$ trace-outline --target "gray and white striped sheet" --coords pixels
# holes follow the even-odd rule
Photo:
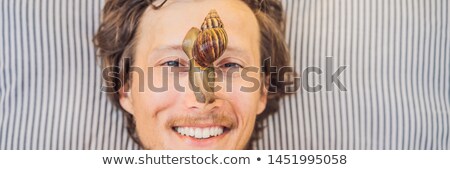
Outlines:
[[[287,21],[287,39],[292,56],[292,64],[299,73],[310,67],[317,67],[324,71],[334,71],[341,66],[347,66],[339,77],[347,91],[339,90],[334,84],[329,92],[325,88],[317,92],[300,91],[281,100],[281,111],[263,122],[267,127],[263,132],[263,138],[254,143],[258,149],[450,149],[450,51],[449,4],[447,0],[283,0]],[[109,103],[105,94],[100,92],[101,83],[100,68],[96,62],[92,39],[99,22],[99,16],[103,1],[99,0],[0,0],[0,149],[138,149],[125,132],[122,114]],[[311,85],[325,84],[326,75],[310,73],[308,79],[301,80]],[[326,56],[332,58],[332,68],[326,68]]]

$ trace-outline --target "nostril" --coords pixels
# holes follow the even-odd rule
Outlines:
[[[190,109],[202,109],[204,108],[206,103],[204,102],[205,100],[204,96],[200,93],[202,92],[195,92],[191,90],[183,94],[185,95],[183,99],[181,99],[185,104],[186,107]],[[197,101],[200,99],[202,101]]]

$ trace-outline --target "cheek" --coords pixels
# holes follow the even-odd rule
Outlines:
[[[258,100],[259,95],[255,93],[247,93],[243,92],[245,93],[233,93],[231,94],[233,98],[232,103],[234,111],[237,115],[239,122],[240,126],[244,128],[253,128],[253,126],[252,122],[256,119],[258,108]]]
[[[243,70],[243,71],[232,77],[228,77],[224,82],[219,85],[224,87],[221,93],[225,95],[228,100],[233,101],[234,105],[241,110],[247,115],[251,115],[256,114],[259,106],[259,102],[262,96],[261,93],[261,85],[259,77],[257,72],[251,72]]]
[[[232,93],[230,97],[233,97],[232,104],[233,109],[238,119],[238,127],[234,135],[234,139],[236,144],[235,147],[237,149],[244,149],[250,139],[253,132],[256,118],[257,114],[257,95],[253,93],[240,93],[234,92],[236,93]]]
[[[221,92],[228,97],[226,97],[232,104],[234,112],[236,113],[238,118],[240,127],[245,129],[246,134],[251,129],[253,129],[253,124],[259,109],[260,100],[262,96],[261,95],[259,85],[259,80],[255,74],[248,74],[246,79],[241,76],[235,77],[231,80],[234,82],[226,82],[227,86],[231,86],[231,91]]]
[[[151,70],[147,69],[142,76],[137,73],[133,73],[132,95],[134,108],[138,115],[141,114],[145,114],[148,116],[154,116],[160,110],[162,110],[175,102],[178,94],[176,90],[173,89],[173,81],[171,81],[170,76],[167,76],[167,71],[162,69],[153,69]]]
[[[163,74],[159,71],[154,71],[152,74],[147,73],[139,79],[134,79],[137,75],[133,77],[132,91],[131,91],[134,111],[135,111],[134,115],[136,122],[136,128],[139,136],[144,145],[151,148],[162,146],[163,143],[160,140],[162,129],[167,128],[164,126],[169,115],[163,113],[176,105],[178,100],[179,94],[174,88],[172,81],[168,81],[168,77],[172,77]]]
[[[240,113],[246,116],[256,115],[256,111],[258,106],[258,97],[259,95],[255,93],[239,92],[234,92],[229,94],[229,98],[233,98],[231,99],[232,103],[233,101],[234,109],[238,110],[238,113]]]

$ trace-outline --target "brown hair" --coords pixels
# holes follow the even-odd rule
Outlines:
[[[153,4],[153,0],[107,0],[103,9],[101,24],[94,38],[94,43],[97,49],[97,52],[102,64],[105,86],[103,90],[108,92],[110,98],[117,107],[121,108],[127,121],[127,130],[135,142],[142,146],[136,133],[136,127],[134,117],[123,109],[119,102],[119,91],[123,85],[130,81],[129,69],[133,59],[134,51],[134,43],[135,37],[140,20],[146,9],[150,7],[157,9],[164,4],[166,0],[159,4]],[[255,125],[255,130],[252,136],[252,141],[260,137],[257,132],[263,129],[261,122],[271,114],[277,113],[279,107],[279,99],[283,96],[287,94],[286,89],[287,85],[293,84],[290,80],[279,81],[284,75],[270,75],[270,68],[281,68],[289,65],[289,54],[284,36],[285,30],[285,25],[282,7],[280,0],[243,0],[253,11],[257,19],[260,31],[261,40],[260,49],[262,67],[268,86],[268,99],[266,107],[262,114],[258,115]],[[118,73],[120,78],[113,78],[104,74]],[[131,58],[131,61],[125,62],[124,58]],[[292,69],[287,69],[286,72],[292,72]]]

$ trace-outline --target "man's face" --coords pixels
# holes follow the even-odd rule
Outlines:
[[[249,68],[260,68],[259,37],[258,23],[251,9],[244,3],[239,0],[185,0],[173,1],[169,0],[161,9],[155,10],[149,8],[142,16],[137,35],[135,53],[133,66],[140,68],[144,72],[133,71],[131,83],[128,92],[122,93],[120,101],[123,108],[135,116],[136,122],[136,127],[139,138],[146,149],[244,149],[252,134],[256,116],[264,110],[266,103],[267,93],[259,88],[248,90],[240,89],[247,87],[259,87],[251,79],[261,81],[260,69],[249,71]],[[216,101],[208,105],[197,101],[193,91],[189,87],[189,75],[183,67],[189,67],[189,58],[183,51],[181,46],[184,38],[189,29],[193,27],[200,27],[205,17],[211,9],[216,9],[223,22],[229,40],[227,50],[214,64],[219,81],[214,84],[222,89],[214,93],[217,97]],[[163,90],[155,90],[162,87],[166,88]],[[240,74],[246,72],[244,76]]]

